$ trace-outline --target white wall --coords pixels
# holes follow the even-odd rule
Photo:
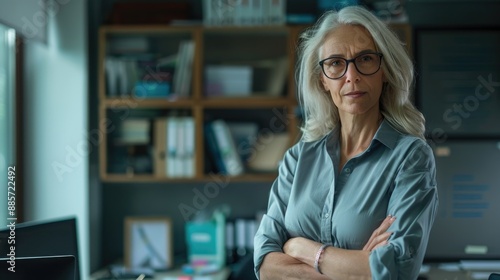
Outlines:
[[[47,14],[51,12],[50,4],[48,6],[46,1],[34,0],[24,0],[20,1],[4,0],[0,0],[0,22],[15,29],[25,37],[42,41],[45,41],[46,32],[41,23],[46,20]],[[60,3],[67,2],[69,0],[55,0]]]
[[[47,43],[31,40],[26,41],[24,71],[24,145],[25,185],[25,217],[27,221],[51,219],[76,215],[78,222],[78,227],[80,258],[80,268],[83,279],[87,279],[89,254],[88,225],[88,149],[92,148],[86,140],[87,120],[88,71],[87,60],[86,0],[53,0],[51,10],[47,17]],[[32,18],[28,14],[25,18]]]

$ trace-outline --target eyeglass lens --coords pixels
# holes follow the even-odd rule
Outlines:
[[[327,77],[334,79],[340,78],[346,73],[349,62],[354,62],[356,68],[359,73],[366,75],[370,75],[375,73],[379,70],[380,66],[381,59],[379,55],[380,54],[372,53],[360,55],[351,60],[347,60],[343,58],[338,57],[334,57],[323,60],[322,67],[323,67],[323,71]]]

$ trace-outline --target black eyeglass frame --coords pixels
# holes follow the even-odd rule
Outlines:
[[[367,53],[363,53],[351,59],[345,59],[341,57],[332,56],[319,61],[319,64],[324,75],[328,78],[333,80],[337,80],[343,78],[346,73],[351,62],[353,63],[356,69],[359,73],[363,75],[368,76],[372,75],[376,73],[380,70],[382,61],[383,55],[382,53],[374,52],[369,52]],[[362,72],[358,69],[358,67],[355,62],[358,58],[365,55],[369,55],[370,54],[374,54],[380,57],[379,64],[377,70],[370,74],[366,74]],[[343,74],[336,78],[332,78],[327,75],[324,68],[324,62],[333,58],[335,58],[343,60],[346,62],[346,66]]]

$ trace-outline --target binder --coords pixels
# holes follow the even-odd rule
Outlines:
[[[178,151],[177,147],[178,143],[177,135],[178,117],[174,116],[167,117],[167,154],[166,169],[166,173],[168,177],[178,177],[176,165],[178,165]]]
[[[226,122],[220,119],[212,122],[211,126],[216,140],[219,154],[225,169],[226,175],[234,176],[242,174],[244,171],[244,167],[240,157],[237,151],[236,146],[233,139]]]
[[[184,169],[183,173],[185,177],[191,178],[195,176],[195,153],[196,155],[195,146],[195,123],[193,117],[189,116],[190,117],[184,117],[183,121],[184,123],[184,132],[185,148]]]
[[[166,177],[167,173],[166,172],[166,166],[167,144],[166,146],[167,140],[167,118],[157,118],[154,123],[154,137],[153,141],[154,151],[154,158],[153,163],[154,173],[156,177]]]

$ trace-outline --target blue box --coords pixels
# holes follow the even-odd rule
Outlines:
[[[145,81],[139,81],[135,83],[134,92],[134,96],[138,97],[147,98],[155,98],[166,97],[170,95],[170,83],[168,82]]]
[[[214,264],[221,268],[225,265],[225,221],[216,222],[214,218],[213,220],[198,222],[187,222],[186,227],[186,237],[188,253],[188,260],[191,264],[198,263]]]

